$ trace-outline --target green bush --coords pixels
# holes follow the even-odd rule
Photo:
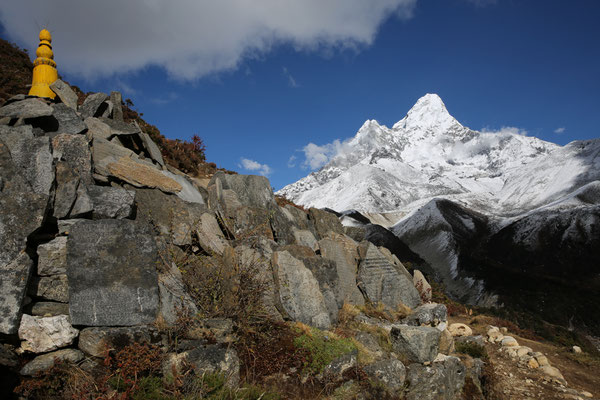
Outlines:
[[[487,359],[488,355],[486,349],[482,346],[474,342],[456,342],[455,345],[456,352],[469,355],[474,358]]]
[[[327,365],[342,355],[357,351],[357,348],[350,338],[339,338],[331,333],[321,331],[315,328],[310,328],[294,340],[294,345],[298,348],[303,349],[308,351],[310,356],[305,366],[305,370],[310,373],[317,374],[321,372]]]

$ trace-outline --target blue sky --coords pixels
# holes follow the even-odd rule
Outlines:
[[[327,15],[322,26],[291,20],[289,28],[278,25],[279,17],[268,10],[238,38],[226,39],[233,27],[220,34],[218,17],[214,26],[200,33],[217,35],[196,46],[188,37],[180,50],[194,56],[186,58],[175,52],[170,60],[155,56],[179,47],[178,35],[136,54],[136,44],[152,45],[153,40],[145,40],[148,21],[139,21],[140,37],[136,39],[136,24],[133,20],[118,38],[110,38],[110,26],[101,34],[86,32],[78,43],[57,15],[47,10],[48,20],[38,15],[33,18],[17,6],[0,5],[1,36],[31,49],[35,48],[39,24],[46,24],[54,34],[55,58],[63,78],[89,91],[121,90],[126,98],[131,98],[146,120],[156,125],[166,137],[186,139],[197,133],[206,142],[208,159],[223,167],[245,173],[265,172],[276,190],[308,174],[303,149],[309,143],[322,145],[353,136],[367,118],[389,126],[402,118],[419,97],[427,93],[439,93],[451,114],[463,124],[477,130],[516,127],[535,137],[561,144],[599,137],[600,115],[600,0],[380,0],[387,5],[366,18],[364,6],[346,10],[339,7],[329,15],[317,6],[296,18],[315,20],[314,15]],[[228,23],[232,10],[224,9],[215,14]],[[173,22],[164,21],[166,34],[177,27]],[[237,15],[236,26],[242,26],[245,17]],[[267,31],[276,33],[261,36],[252,32]],[[57,7],[66,7],[67,1],[58,1]],[[90,61],[78,63],[78,56]],[[117,55],[112,59],[111,45]]]

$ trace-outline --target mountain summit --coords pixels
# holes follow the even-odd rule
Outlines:
[[[479,132],[461,125],[448,111],[441,98],[435,94],[427,94],[416,102],[405,117],[389,128],[372,120],[366,121],[354,137],[343,144],[337,154],[324,167],[302,179],[281,189],[278,193],[299,204],[321,208],[326,207],[339,211],[351,209],[372,213],[393,212],[409,213],[436,197],[443,197],[460,203],[478,211],[500,216],[514,216],[568,197],[574,191],[590,182],[600,179],[600,171],[593,165],[599,163],[600,140],[580,141],[561,146],[521,134],[515,129],[508,128],[497,132]]]

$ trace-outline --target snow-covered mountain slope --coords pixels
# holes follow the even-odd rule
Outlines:
[[[434,94],[427,94],[419,100],[406,116],[391,128],[380,125],[374,120],[366,121],[354,138],[344,143],[341,152],[319,171],[281,189],[278,193],[299,204],[321,208],[326,207],[339,211],[350,209],[373,213],[390,212],[411,212],[436,197],[447,198],[482,212],[499,216],[515,216],[561,199],[585,184],[600,179],[600,140],[573,142],[563,147],[508,130],[496,133],[474,131],[462,125],[450,115],[440,97]]]

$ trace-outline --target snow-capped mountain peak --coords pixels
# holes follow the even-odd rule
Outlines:
[[[366,121],[353,138],[342,143],[336,155],[321,169],[277,192],[300,205],[322,208],[326,207],[339,211],[351,209],[372,213],[394,212],[399,215],[411,212],[436,197],[451,199],[481,212],[503,216],[515,216],[558,200],[584,185],[600,178],[600,140],[591,141],[585,151],[575,142],[563,147],[532,137],[523,136],[510,129],[499,132],[478,132],[465,127],[450,115],[440,96],[428,93],[418,100],[403,119],[390,128],[373,120]]]
[[[438,132],[445,132],[454,127],[463,127],[455,118],[453,118],[450,114],[441,98],[436,94],[427,94],[418,100],[414,106],[410,109],[405,117],[394,125],[392,129],[397,130],[403,129],[406,130],[435,130]]]

